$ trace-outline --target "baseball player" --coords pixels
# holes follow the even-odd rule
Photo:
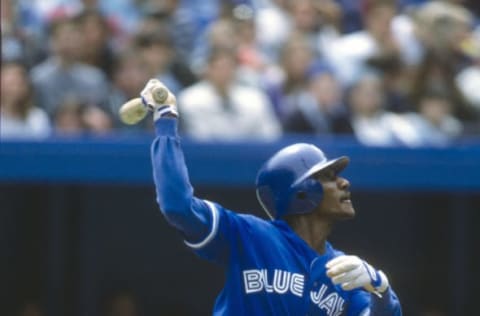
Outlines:
[[[295,144],[282,149],[270,158],[259,171],[256,184],[258,200],[270,218],[266,220],[250,215],[239,214],[227,209],[216,203],[194,197],[177,132],[178,118],[175,96],[170,92],[165,104],[156,104],[151,91],[164,85],[157,80],[152,78],[141,93],[142,103],[153,111],[156,133],[156,137],[151,147],[151,153],[158,204],[167,221],[183,233],[185,244],[201,257],[219,264],[225,269],[226,283],[215,303],[213,315],[402,315],[399,301],[391,288],[386,275],[358,257],[347,255],[335,249],[327,240],[333,223],[341,219],[353,218],[355,212],[350,199],[349,182],[338,174],[350,163],[348,156],[329,160],[319,148],[309,144]]]

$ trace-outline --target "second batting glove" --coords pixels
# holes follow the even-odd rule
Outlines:
[[[370,265],[356,256],[352,256],[342,255],[331,260],[326,264],[327,272],[327,276],[330,277],[334,284],[339,284],[345,290],[350,290],[363,287],[365,290],[378,295],[386,291],[389,286],[388,280],[385,274],[380,270],[376,270]]]

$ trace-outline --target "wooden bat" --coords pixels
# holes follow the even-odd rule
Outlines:
[[[119,116],[122,122],[126,124],[131,125],[135,124],[145,118],[148,113],[148,108],[143,105],[141,98],[134,98],[125,103],[120,107],[119,112]],[[152,94],[155,102],[159,103],[163,103],[168,99],[169,93],[167,89],[163,87],[157,87],[153,89]]]

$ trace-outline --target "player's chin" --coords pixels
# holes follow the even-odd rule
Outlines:
[[[340,205],[340,212],[338,212],[339,218],[340,219],[350,219],[355,217],[355,210],[351,202],[349,201],[347,202],[342,202]]]

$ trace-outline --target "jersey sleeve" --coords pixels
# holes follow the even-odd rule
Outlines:
[[[173,118],[163,118],[156,121],[155,125],[156,137],[151,146],[151,156],[156,194],[157,202],[161,211],[169,223],[183,233],[185,238],[193,242],[198,242],[206,237],[211,230],[213,222],[213,215],[207,203],[193,196],[193,189],[189,180],[187,168],[185,164],[183,152],[180,145],[180,141],[177,131],[177,119]]]
[[[178,134],[178,121],[174,118],[161,118],[155,122],[156,137],[151,145],[151,156],[156,193],[156,197],[160,210],[168,222],[182,233],[185,239],[185,243],[202,257],[213,261],[224,262],[228,256],[229,248],[226,240],[229,233],[228,225],[229,219],[233,215],[223,209],[220,205],[204,200],[195,197],[193,188],[190,182],[186,165]]]
[[[370,316],[379,316],[383,315],[394,316],[402,316],[402,312],[400,303],[398,298],[394,291],[389,286],[388,290],[379,297],[373,294],[371,295],[370,312]]]
[[[235,255],[239,247],[242,247],[242,242],[240,237],[239,239],[240,231],[249,226],[247,222],[243,217],[232,211],[225,209],[219,204],[208,201],[204,201],[208,206],[212,215],[212,227],[208,236],[199,242],[193,243],[185,240],[185,244],[191,248],[199,257],[214,262],[223,266],[227,265],[231,258],[232,254]]]
[[[390,287],[381,297],[363,290],[355,290],[351,298],[350,305],[348,308],[347,316],[402,316],[402,313],[400,303],[396,295]]]
[[[349,295],[349,304],[347,309],[346,316],[361,316],[368,315],[370,302],[370,294],[366,291],[359,289],[355,289],[357,290],[348,291]]]

